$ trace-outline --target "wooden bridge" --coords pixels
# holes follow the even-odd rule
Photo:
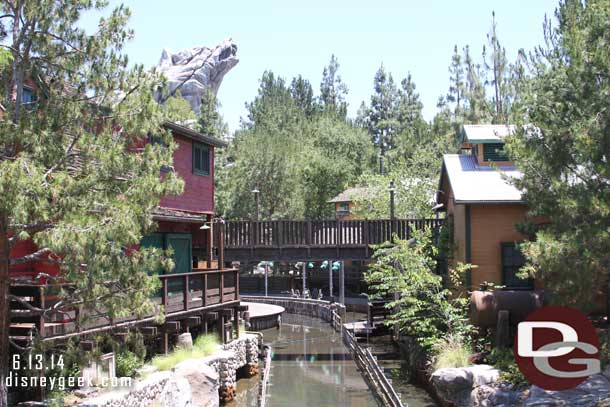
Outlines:
[[[330,259],[337,260],[365,260],[370,258],[372,254],[371,245],[379,244],[390,240],[393,233],[403,240],[411,238],[413,230],[421,230],[427,228],[436,229],[443,223],[443,219],[388,219],[386,220],[346,220],[294,221],[290,220],[266,221],[226,221],[224,229],[224,252],[226,261],[242,261],[240,262],[267,260],[287,261],[320,260]]]

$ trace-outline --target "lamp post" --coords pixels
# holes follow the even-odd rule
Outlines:
[[[393,239],[394,230],[395,210],[395,193],[396,189],[395,187],[394,180],[390,181],[389,190],[388,188],[390,195],[390,225],[391,239]]]
[[[259,197],[260,191],[256,185],[252,191],[251,191],[254,195],[255,199],[256,215],[255,220],[258,221],[259,221],[260,217],[259,206]]]
[[[390,193],[390,219],[393,220],[395,219],[395,192],[396,190],[394,180],[390,181],[389,189],[388,189]]]

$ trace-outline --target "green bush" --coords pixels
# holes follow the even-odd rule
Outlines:
[[[116,373],[117,377],[134,377],[137,369],[143,365],[142,360],[134,353],[128,350],[120,350],[116,356],[115,365]]]
[[[517,388],[529,387],[530,384],[520,371],[515,361],[512,349],[508,348],[497,348],[493,349],[489,357],[491,364],[501,371],[499,380],[513,384]]]
[[[433,366],[434,370],[445,368],[453,368],[469,366],[472,352],[471,351],[471,347],[458,337],[449,336],[451,337],[438,342],[434,345],[433,350],[435,354]]]

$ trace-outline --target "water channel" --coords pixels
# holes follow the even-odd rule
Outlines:
[[[360,407],[378,406],[377,402],[357,368],[348,351],[343,344],[339,333],[334,332],[327,323],[315,318],[287,314],[283,314],[281,328],[262,331],[265,343],[271,344],[273,349],[268,404],[272,407],[330,406],[347,407],[351,406]],[[401,375],[397,374],[393,381],[405,405],[412,407],[436,407],[425,391],[401,380]],[[228,406],[235,407],[256,407],[259,376],[253,378],[238,380],[237,398]],[[389,362],[388,367],[400,372],[400,367],[395,361],[379,361],[384,367]]]

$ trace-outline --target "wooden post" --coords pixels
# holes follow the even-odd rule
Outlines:
[[[236,306],[233,310],[233,314],[234,328],[236,332],[236,338],[239,338],[239,312],[237,307]]]
[[[45,337],[45,328],[44,311],[40,316],[39,321],[39,325],[38,329],[40,337],[43,338]],[[40,299],[40,307],[43,311],[45,308],[45,288],[41,286],[39,291]]]
[[[224,226],[222,222],[218,224],[218,234],[219,238],[218,249],[218,269],[223,271],[224,267]]]
[[[236,270],[234,273],[235,294],[235,300],[239,300],[240,296],[239,275],[239,270]]]
[[[184,308],[187,312],[189,309],[189,303],[191,298],[190,293],[189,275],[187,273],[184,278]]]
[[[220,273],[220,282],[219,286],[220,292],[220,302],[221,304],[224,303],[224,274],[221,270]]]
[[[208,278],[208,274],[206,273],[207,274],[203,274],[202,293],[202,301],[203,307],[207,306],[207,286],[208,286],[207,282]]]
[[[209,227],[207,235],[207,268],[210,269],[212,268],[213,246],[213,232],[214,226],[212,220],[212,215],[208,215],[207,221],[209,222]]]

